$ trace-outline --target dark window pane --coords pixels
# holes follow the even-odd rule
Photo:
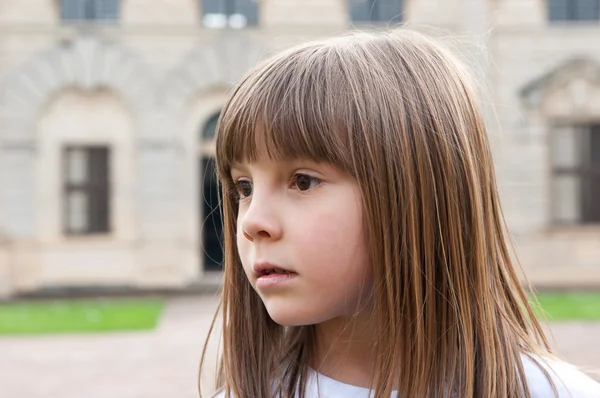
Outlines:
[[[552,21],[556,21],[567,20],[571,18],[570,13],[569,0],[547,0],[548,10],[549,19]]]
[[[201,209],[202,240],[201,251],[204,257],[204,268],[208,270],[220,270],[222,266],[223,256],[222,250],[223,234],[223,230],[221,214],[219,204],[218,184],[216,176],[216,172],[213,158],[203,157],[200,163],[200,170],[201,182],[200,186],[202,190],[200,197],[202,198]]]
[[[206,123],[202,131],[201,139],[208,140],[213,139],[214,137],[219,116],[219,112],[218,114],[213,115]]]
[[[599,0],[547,0],[548,12],[549,21],[585,20],[599,20]]]
[[[64,178],[65,184],[65,229],[68,234],[108,233],[110,228],[109,221],[110,210],[109,151],[108,147],[70,147],[65,150],[65,174]]]
[[[95,20],[96,14],[95,6],[96,6],[95,2],[91,0],[82,1],[84,4],[83,8],[84,12],[83,17],[82,19],[89,20]]]
[[[590,163],[592,167],[596,173],[600,173],[600,125],[595,125],[591,127],[590,140]]]
[[[350,15],[353,21],[358,22],[366,22],[373,21],[391,23],[401,21],[402,5],[402,0],[348,0],[349,2]]]
[[[86,5],[79,0],[60,0],[60,12],[62,20],[77,20],[81,19],[84,13],[82,8]]]
[[[596,223],[600,222],[600,178],[592,174],[586,174],[582,179],[581,194],[582,204],[581,202],[582,210],[582,222],[587,223]]]
[[[573,18],[575,20],[597,20],[599,16],[598,14],[599,8],[599,0],[572,0],[575,4],[574,3]]]
[[[256,25],[258,22],[258,5],[257,0],[235,0],[234,4],[235,6],[233,10],[232,9],[232,14],[240,14],[246,17],[247,23],[249,25]]]
[[[352,21],[359,22],[366,22],[371,21],[372,11],[372,0],[349,0],[350,12]]]
[[[205,26],[211,28],[223,28],[227,27],[236,28],[242,28],[248,25],[255,25],[258,23],[259,5],[257,0],[202,0],[201,6],[203,15],[202,19]]]
[[[587,180],[587,193],[586,202],[584,205],[584,221],[590,223],[600,223],[600,177],[597,175],[591,175]]]
[[[600,126],[596,125],[592,125],[582,130],[582,134],[583,142],[581,148],[581,158],[583,159],[582,166],[580,170],[581,176],[581,196],[582,223],[596,223],[600,222]]]
[[[60,13],[62,21],[92,21],[96,20],[111,21],[116,21],[119,16],[120,0],[60,0]]]
[[[600,125],[595,125],[590,127],[589,138],[589,175],[588,177],[589,185],[587,189],[588,193],[585,215],[585,221],[596,223],[600,222]]]
[[[119,6],[120,0],[96,0],[95,3],[96,7],[95,12],[96,19],[103,20],[117,20],[119,12]]]
[[[91,148],[89,157],[90,183],[90,203],[89,207],[90,217],[90,232],[98,233],[101,232],[108,232],[109,228],[108,222],[109,218],[109,203],[108,190],[109,182],[108,177],[109,173],[108,160],[108,148]]]
[[[378,1],[379,5],[379,20],[384,21],[390,23],[397,22],[401,21],[402,5],[402,0],[392,0],[382,1]]]
[[[227,10],[226,6],[227,4],[227,0],[202,0],[202,11],[203,15],[210,14],[227,14]]]

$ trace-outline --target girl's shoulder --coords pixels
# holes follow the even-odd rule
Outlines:
[[[574,366],[558,360],[535,357],[536,361],[523,354],[522,359],[528,387],[532,398],[541,398],[554,397],[552,387],[540,366],[544,368],[550,375],[558,392],[558,398],[600,398],[600,384],[595,381]],[[368,398],[372,396],[370,389],[348,385],[329,378],[310,369],[309,369],[306,387],[306,397],[345,398],[349,397],[360,398]],[[213,398],[225,398],[224,392],[220,392]],[[394,392],[391,397],[396,397],[398,392]]]
[[[225,398],[225,393],[224,389],[219,390],[221,391],[215,392],[212,396],[211,394],[210,398]]]
[[[532,398],[550,397],[554,397],[552,387],[545,374],[540,367],[541,366],[548,372],[553,381],[560,398],[600,398],[600,384],[572,365],[561,361],[547,358],[535,357],[535,360],[527,356],[523,355],[523,365],[528,387]]]
[[[305,387],[305,398],[372,398],[372,391],[368,389],[350,385],[337,381],[319,373],[310,368],[309,367],[307,374],[307,379]],[[227,398],[224,391],[216,393],[212,398]],[[396,398],[396,393],[394,392],[391,398]]]

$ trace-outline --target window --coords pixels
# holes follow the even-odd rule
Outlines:
[[[119,16],[120,0],[60,0],[61,18],[64,21],[117,21]]]
[[[579,224],[600,223],[600,124],[592,125],[561,127],[556,128],[551,136],[551,155],[553,166],[552,199],[552,206],[554,221],[561,224]]]
[[[64,230],[67,235],[81,235],[105,233],[109,233],[109,148],[100,146],[82,146],[80,147],[67,147],[64,151]]]
[[[599,12],[600,0],[548,0],[548,16],[550,21],[582,21],[599,20]]]
[[[236,29],[240,29],[250,25],[258,25],[258,7],[257,0],[202,0],[201,4],[203,17],[202,19],[204,27],[211,28],[220,29],[228,27]]]
[[[348,0],[349,2],[350,15],[353,22],[379,22],[392,23],[401,21],[402,7],[402,0]]]

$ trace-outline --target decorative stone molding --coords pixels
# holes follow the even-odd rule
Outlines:
[[[545,117],[551,119],[600,119],[600,63],[592,59],[586,58],[576,58],[570,60],[553,70],[528,84],[520,90],[520,96],[526,109],[540,112]]]
[[[162,84],[162,91],[167,102],[168,109],[179,110],[189,101],[192,96],[209,90],[215,87],[230,87],[260,60],[267,55],[267,49],[261,40],[236,34],[218,41],[200,44],[165,78]]]
[[[144,114],[153,114],[150,110],[155,101],[155,80],[148,70],[136,56],[119,44],[111,43],[95,38],[84,37],[64,42],[47,52],[40,54],[6,80],[6,84],[0,88],[0,125],[4,127],[0,134],[0,139],[4,142],[35,142],[35,124],[43,107],[52,97],[65,88],[74,87],[89,90],[108,88],[121,96],[139,118],[142,123],[140,134],[150,133],[153,129],[145,129],[143,124],[152,125],[151,121],[144,123]]]

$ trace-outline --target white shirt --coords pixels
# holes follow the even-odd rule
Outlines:
[[[544,366],[549,372],[554,382],[560,398],[600,398],[600,384],[596,382],[573,366],[567,363],[548,360]],[[306,388],[306,398],[369,398],[373,396],[371,390],[364,388],[342,383],[309,369]],[[523,356],[523,364],[528,386],[532,398],[539,398],[554,397],[553,390],[544,373],[530,358]],[[393,392],[390,398],[397,398],[397,392]],[[224,394],[220,393],[215,398],[223,398]]]

